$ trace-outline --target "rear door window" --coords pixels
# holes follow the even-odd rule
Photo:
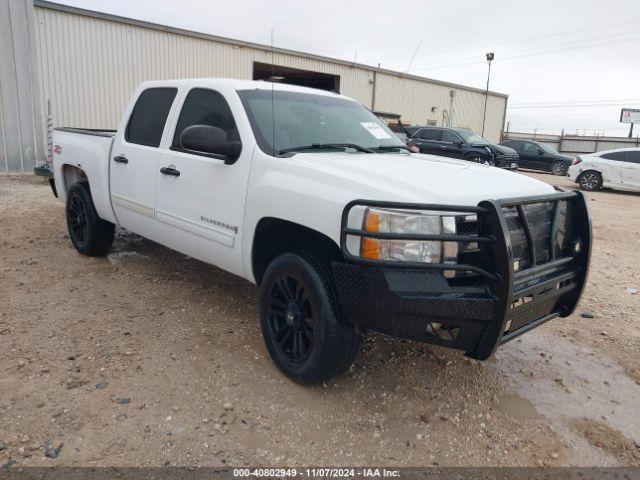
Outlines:
[[[601,158],[617,161],[623,161],[621,162],[627,161],[627,152],[613,152],[601,155]]]
[[[424,129],[419,132],[419,138],[429,141],[441,141],[442,139],[442,130],[438,129]]]
[[[125,130],[125,140],[130,143],[154,147],[159,147],[164,128],[170,110],[177,93],[177,88],[150,88],[141,93],[132,111],[129,121]]]
[[[631,151],[627,152],[627,161],[636,164],[640,164],[640,151]]]

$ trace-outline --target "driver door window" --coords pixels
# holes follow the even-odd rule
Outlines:
[[[461,142],[461,138],[454,132],[447,130],[443,131],[442,140],[444,142],[452,143]]]
[[[542,166],[542,155],[539,154],[539,148],[536,144],[529,142],[523,142],[522,150],[519,154],[521,161],[522,166],[526,166],[535,168]]]
[[[171,149],[174,150],[182,150],[182,146],[180,140],[180,136],[185,128],[195,125],[204,125],[219,128],[225,132],[227,137],[226,141],[235,141],[240,139],[237,127],[228,104],[224,97],[219,93],[213,90],[197,88],[190,91],[185,99],[181,113],[177,123]]]

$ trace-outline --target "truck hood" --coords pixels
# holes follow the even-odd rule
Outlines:
[[[293,174],[314,182],[320,182],[325,188],[329,185],[334,201],[341,197],[346,202],[357,198],[366,199],[459,205],[474,205],[484,200],[548,194],[556,191],[549,185],[521,174],[466,161],[430,155],[415,154],[315,153],[299,153],[290,158]]]

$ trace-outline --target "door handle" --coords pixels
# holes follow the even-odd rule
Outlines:
[[[161,173],[165,175],[176,176],[176,177],[180,176],[180,171],[179,171],[172,167],[162,167],[160,170]]]
[[[121,155],[113,157],[113,161],[117,163],[121,163],[126,164],[128,163],[128,159],[123,155]]]

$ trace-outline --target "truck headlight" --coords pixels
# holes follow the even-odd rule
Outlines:
[[[457,243],[426,240],[399,240],[362,237],[361,241],[360,256],[367,259],[399,261],[422,263],[455,263],[457,254]],[[441,215],[436,212],[405,212],[373,208],[369,208],[365,211],[363,230],[367,232],[383,233],[435,235],[446,234],[455,234],[455,217]]]

